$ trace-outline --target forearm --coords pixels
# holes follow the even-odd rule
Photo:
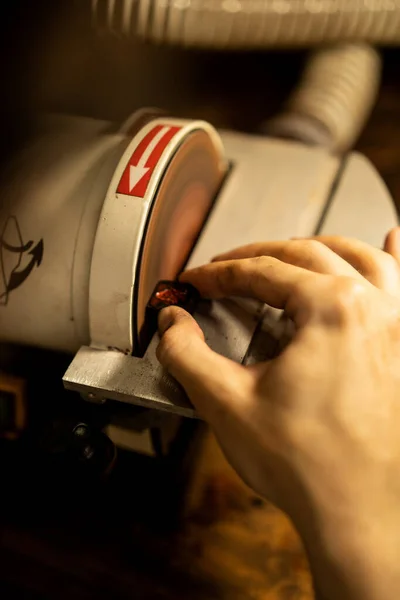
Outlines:
[[[374,556],[370,555],[364,559],[359,555],[355,556],[343,554],[340,561],[333,560],[329,557],[321,555],[317,558],[310,558],[316,600],[395,600],[398,596],[400,588],[400,578],[397,565],[391,565],[385,561],[385,553],[377,549]]]
[[[314,586],[316,600],[394,600],[400,596],[400,568],[399,564],[400,550],[400,532],[395,522],[385,527],[383,514],[380,519],[376,519],[371,526],[356,517],[352,526],[345,526],[340,519],[336,520],[329,516],[330,522],[321,524],[313,523],[311,527],[302,528],[301,536],[308,555]]]

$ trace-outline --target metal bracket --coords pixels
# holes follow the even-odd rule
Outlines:
[[[81,347],[63,377],[64,388],[75,391],[94,400],[98,398],[107,399],[170,412],[187,417],[197,417],[195,411],[183,390],[174,379],[165,372],[156,358],[156,350],[160,337],[155,333],[143,358],[128,356],[117,351],[103,350],[85,346]],[[263,304],[246,300],[225,300],[216,302],[201,302],[194,317],[203,331],[208,345],[216,352],[239,363],[244,362],[254,335],[260,324],[265,308]]]

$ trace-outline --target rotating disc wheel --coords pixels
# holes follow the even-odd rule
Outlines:
[[[136,280],[134,305],[136,329],[134,338],[139,339],[143,329],[146,305],[158,281],[163,279],[174,280],[182,270],[187,260],[211,208],[222,179],[221,162],[210,137],[206,132],[198,130],[192,133],[182,143],[168,166],[153,202],[143,240],[138,275]]]
[[[138,131],[122,158],[109,187],[100,219],[93,252],[89,301],[91,344],[99,347],[114,348],[127,353],[137,353],[143,336],[146,306],[158,281],[176,278],[184,266],[207,218],[227,170],[227,164],[219,135],[209,124],[199,121],[185,121],[161,117],[150,121]]]

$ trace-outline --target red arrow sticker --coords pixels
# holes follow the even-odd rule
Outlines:
[[[144,198],[152,175],[168,144],[182,127],[163,125],[157,125],[143,138],[134,151],[124,171],[116,191],[120,194]]]

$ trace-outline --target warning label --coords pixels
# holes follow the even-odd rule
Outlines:
[[[139,143],[132,155],[125,169],[117,188],[117,193],[141,198],[144,198],[152,175],[167,146],[176,134],[180,131],[181,127],[164,125],[161,124],[154,127]]]

